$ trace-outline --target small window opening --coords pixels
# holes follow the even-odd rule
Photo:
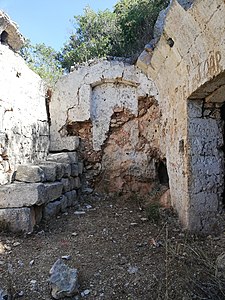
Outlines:
[[[0,39],[1,37],[1,43],[4,44],[8,44],[8,33],[5,31],[4,30],[1,34]]]

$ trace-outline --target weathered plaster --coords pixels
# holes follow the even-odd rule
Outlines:
[[[59,80],[55,88],[50,106],[50,112],[52,121],[51,126],[51,151],[60,150],[58,146],[70,148],[67,144],[71,140],[66,129],[67,125],[73,122],[84,122],[91,120],[93,126],[92,130],[93,136],[93,147],[96,151],[100,150],[106,138],[109,130],[110,120],[113,113],[113,108],[117,106],[127,108],[136,116],[138,112],[137,101],[138,97],[152,94],[157,95],[157,92],[152,81],[148,80],[146,76],[133,66],[120,61],[109,61],[103,60],[103,61],[82,67],[63,77]]]
[[[159,91],[159,105],[163,110],[162,121],[165,126],[162,130],[162,146],[166,153],[168,171],[170,180],[171,196],[173,203],[177,210],[184,226],[192,230],[207,230],[215,225],[216,216],[222,191],[223,181],[223,154],[220,149],[220,145],[224,142],[221,137],[222,123],[219,117],[214,119],[203,116],[196,118],[195,113],[201,109],[201,105],[191,104],[192,100],[203,100],[207,97],[207,101],[222,102],[221,96],[217,99],[209,95],[221,88],[225,83],[225,78],[222,74],[225,68],[225,48],[223,42],[225,38],[225,3],[221,0],[209,1],[201,0],[195,1],[189,9],[185,10],[177,1],[173,0],[167,14],[161,37],[156,45],[153,54],[145,51],[140,56],[137,64],[153,79]],[[204,157],[199,149],[202,149],[206,145]],[[194,189],[194,185],[198,186],[198,190]],[[172,45],[169,41],[173,41]]]
[[[81,140],[81,154],[84,159],[87,172],[86,177],[88,181],[94,183],[96,189],[110,192],[123,191],[138,191],[143,193],[149,191],[157,177],[155,166],[156,160],[160,158],[158,129],[160,121],[160,114],[157,103],[157,91],[153,82],[137,68],[122,61],[111,61],[103,60],[89,65],[79,67],[68,75],[61,78],[56,85],[50,104],[51,124],[51,150],[56,151],[71,147],[66,141],[79,136]]]

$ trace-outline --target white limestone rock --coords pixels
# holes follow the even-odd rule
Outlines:
[[[32,183],[42,182],[45,180],[45,176],[44,172],[39,166],[31,165],[19,165],[17,168],[15,179],[15,180],[23,182]]]
[[[6,185],[0,187],[0,208],[11,208],[30,207],[34,205],[40,205],[44,203],[48,200],[46,193],[46,190],[44,184],[40,183],[14,183]]]

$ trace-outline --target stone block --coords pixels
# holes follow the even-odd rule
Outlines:
[[[0,209],[0,227],[4,228],[13,232],[24,232],[29,233],[27,232],[32,232],[36,221],[35,218],[35,213],[33,208],[29,208],[27,207],[25,208],[14,208]]]
[[[64,165],[60,163],[57,163],[57,164],[56,179],[59,180],[64,176]]]
[[[71,174],[71,164],[63,164],[64,172],[63,173],[63,177],[69,177]]]
[[[74,184],[74,188],[77,189],[81,188],[81,182],[79,177],[75,177],[74,180],[75,181]]]
[[[47,200],[47,202],[50,202],[55,200],[59,198],[60,197],[61,197],[63,189],[63,184],[60,182],[56,182],[52,183],[48,183],[44,184],[46,192]]]
[[[0,208],[10,208],[29,207],[35,205],[40,205],[44,203],[48,200],[46,193],[46,190],[44,184],[40,183],[15,183],[6,185],[0,187]]]
[[[73,151],[79,148],[80,138],[77,136],[72,136],[60,137],[52,136],[51,134],[50,149],[52,151],[62,151],[64,150]]]
[[[61,182],[63,186],[63,191],[64,193],[70,191],[71,190],[70,185],[70,180],[67,178],[63,178],[62,177]]]
[[[45,176],[44,172],[39,166],[29,165],[18,165],[16,173],[15,180],[23,182],[31,183],[42,182],[45,180]]]
[[[83,162],[78,162],[78,166],[79,174],[81,175],[82,174],[84,169],[84,165]]]
[[[68,152],[68,155],[70,159],[71,164],[72,163],[78,163],[78,156],[76,151],[72,151],[74,152]]]
[[[75,151],[71,152],[67,152],[57,153],[52,153],[48,155],[47,160],[48,161],[52,161],[60,163],[68,164],[73,163],[77,163],[78,161],[77,152]]]
[[[67,197],[68,202],[67,206],[68,204],[68,207],[70,207],[78,205],[78,201],[77,192],[74,190],[71,191],[66,193],[65,194],[66,198]]]
[[[68,200],[66,196],[64,195],[60,198],[61,206],[61,210],[62,212],[66,212],[68,207]]]
[[[45,205],[38,206],[34,205],[36,206],[33,206],[35,217],[35,223],[38,224],[40,223],[43,217],[43,206]]]
[[[73,177],[77,177],[79,174],[79,163],[77,164],[71,164],[71,176]]]
[[[49,220],[51,217],[55,216],[60,212],[61,208],[61,204],[60,200],[57,200],[53,202],[49,202],[44,208],[43,213],[43,217],[45,220]]]
[[[44,163],[38,166],[44,171],[45,177],[45,181],[53,182],[56,181],[57,176],[59,172],[57,172],[59,167],[56,163],[52,162],[54,163]]]

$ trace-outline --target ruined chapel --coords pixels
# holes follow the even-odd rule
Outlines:
[[[43,80],[28,67],[18,52],[24,41],[15,24],[2,11],[0,15],[0,70],[0,224],[6,223],[10,230],[31,232],[36,224],[76,205],[82,192],[121,193],[150,194],[157,186],[162,185],[184,228],[197,232],[210,232],[218,228],[218,216],[225,204],[225,184],[224,180],[225,156],[225,136],[224,132],[225,108],[225,0],[199,0],[191,1],[173,0],[167,9],[161,12],[156,24],[154,39],[147,45],[134,64],[123,58],[111,58],[92,61],[72,67],[70,73],[61,77],[51,91]]]

